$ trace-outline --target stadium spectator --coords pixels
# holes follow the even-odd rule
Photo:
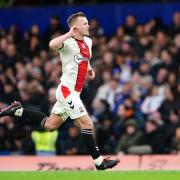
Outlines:
[[[87,154],[88,152],[86,148],[83,144],[83,141],[78,127],[74,125],[71,125],[68,130],[68,136],[64,141],[60,141],[59,143],[59,147],[61,154],[66,155],[80,155]]]
[[[143,134],[138,128],[137,122],[135,120],[131,119],[126,122],[125,121],[124,127],[125,131],[118,141],[117,146],[115,152],[117,153],[121,152],[129,154],[129,153],[133,153],[131,151],[131,147],[135,146],[141,143],[143,135]]]
[[[52,155],[56,155],[56,146],[58,135],[58,131],[48,132],[47,132],[43,130],[38,130],[40,131],[35,130],[33,132],[32,130],[31,136],[34,143],[35,149],[37,155],[44,156],[48,155],[48,156]]]

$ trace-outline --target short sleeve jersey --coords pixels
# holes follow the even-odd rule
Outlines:
[[[67,87],[76,91],[80,92],[82,89],[85,79],[88,67],[88,65],[92,52],[92,41],[90,38],[86,37],[84,37],[84,40],[78,40],[73,38],[69,38],[65,41],[63,43],[62,47],[58,50],[60,54],[60,59],[62,62],[62,75],[60,79],[62,84]]]

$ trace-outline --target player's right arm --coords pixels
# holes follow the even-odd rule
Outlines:
[[[69,32],[68,32],[65,34],[61,36],[55,38],[50,41],[49,44],[50,49],[55,50],[59,49],[63,47],[63,42],[69,38],[75,36],[75,35],[77,31],[77,28],[78,27],[74,26],[70,28]]]

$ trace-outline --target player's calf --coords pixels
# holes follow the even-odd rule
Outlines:
[[[0,117],[5,116],[20,117],[28,119],[34,124],[37,124],[42,126],[42,128],[47,118],[47,116],[43,113],[41,112],[28,110],[23,108],[20,102],[18,102],[14,101],[11,105],[7,107],[2,109],[0,112]]]

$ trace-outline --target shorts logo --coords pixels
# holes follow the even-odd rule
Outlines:
[[[83,61],[86,61],[87,59],[87,61],[91,58],[87,58],[83,57],[79,52],[78,54],[74,55],[74,61],[78,64],[79,64]]]
[[[72,104],[72,100],[69,102],[67,103],[69,104],[71,109],[74,109],[74,105]]]
[[[79,109],[80,113],[84,112],[84,108],[83,107],[79,107]]]

